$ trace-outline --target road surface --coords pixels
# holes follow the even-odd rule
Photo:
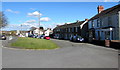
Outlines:
[[[51,40],[60,46],[60,48],[59,49],[53,50],[27,50],[19,49],[9,48],[9,46],[6,46],[2,48],[2,67],[5,68],[118,68],[118,51],[110,48],[106,48],[101,46],[91,45],[93,44],[81,43],[76,43],[65,40],[59,40],[53,39]],[[8,41],[4,41],[3,44],[4,44]]]

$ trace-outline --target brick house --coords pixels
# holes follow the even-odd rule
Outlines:
[[[58,26],[53,29],[54,38],[63,39],[70,39],[71,36],[73,36],[77,35],[82,36],[82,37],[87,39],[88,35],[88,24],[87,23],[88,19],[85,19],[85,21],[79,21],[72,23],[68,23],[70,24],[66,23],[63,25],[56,25]]]
[[[117,5],[113,7],[109,8],[105,10],[104,11],[104,7],[103,6],[99,6],[97,7],[98,11],[98,14],[97,14],[91,18],[88,22],[89,36],[89,41],[96,40],[120,40],[120,4],[118,5]]]

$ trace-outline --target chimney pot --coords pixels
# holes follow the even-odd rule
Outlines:
[[[97,7],[98,11],[98,13],[102,13],[100,12],[104,10],[104,9],[105,8],[101,5]]]
[[[85,21],[88,21],[88,19],[85,19]]]
[[[59,26],[61,25],[57,25],[57,27]]]

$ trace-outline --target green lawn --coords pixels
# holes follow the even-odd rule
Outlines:
[[[41,39],[33,38],[28,38],[22,37],[24,38],[17,38],[19,39],[15,42],[11,44],[11,46],[20,48],[29,49],[54,49],[59,48],[55,43],[50,40]]]

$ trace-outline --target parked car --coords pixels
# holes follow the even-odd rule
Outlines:
[[[38,37],[38,35],[34,35],[31,37],[36,38]]]
[[[50,40],[50,37],[49,36],[45,36],[44,39],[49,40]]]
[[[85,39],[80,36],[74,36],[69,38],[71,39],[69,40],[74,41],[83,42],[84,40]]]
[[[4,35],[0,35],[0,40],[6,40],[6,36]]]
[[[29,34],[28,37],[33,37],[33,35],[31,34]]]
[[[58,39],[59,39],[59,36],[53,36],[53,38]]]
[[[40,35],[40,37],[38,38],[44,39],[45,35]]]

